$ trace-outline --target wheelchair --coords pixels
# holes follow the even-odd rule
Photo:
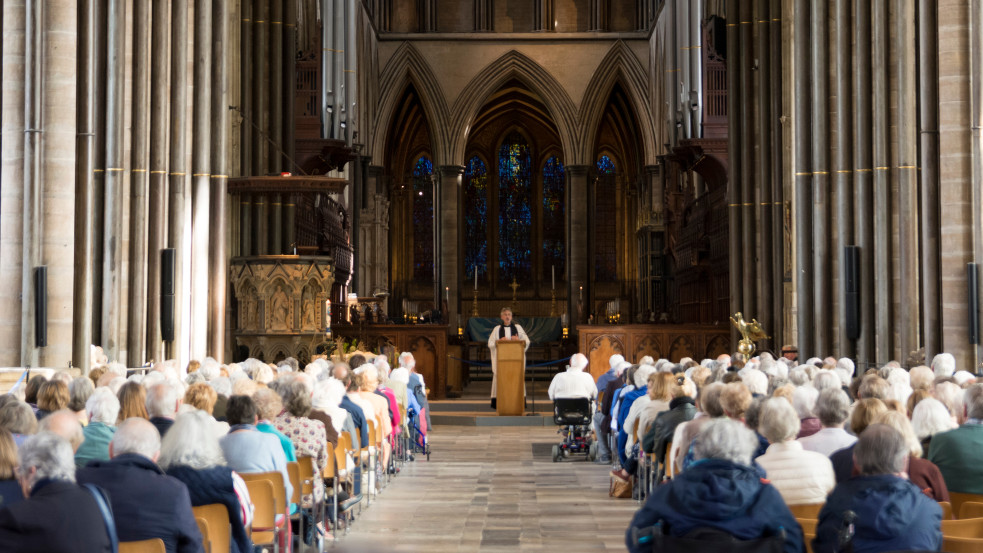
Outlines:
[[[557,431],[565,437],[562,443],[554,445],[552,449],[552,462],[558,462],[563,458],[582,454],[586,456],[587,461],[594,461],[597,457],[597,444],[593,438],[592,421],[592,406],[590,398],[565,398],[554,400],[554,423],[562,428]]]

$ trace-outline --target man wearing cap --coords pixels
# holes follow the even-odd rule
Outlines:
[[[570,360],[570,364],[565,372],[556,373],[548,389],[548,395],[551,400],[571,398],[587,398],[593,400],[597,397],[597,388],[590,374],[583,371],[589,363],[586,356],[580,353],[575,353]]]

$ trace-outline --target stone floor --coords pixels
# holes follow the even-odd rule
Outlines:
[[[432,459],[410,462],[354,524],[350,532],[328,550],[358,552],[538,552],[624,551],[624,532],[638,504],[632,500],[607,498],[609,467],[588,463],[581,456],[553,464],[549,454],[551,444],[560,442],[555,428],[437,426],[431,436]]]

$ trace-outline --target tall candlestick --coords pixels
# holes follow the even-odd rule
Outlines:
[[[581,302],[583,299],[583,288],[581,285],[579,288],[579,298]]]
[[[449,287],[445,287],[445,299],[448,304],[448,309],[449,307]]]
[[[552,289],[555,290],[555,265],[551,265],[552,277]]]

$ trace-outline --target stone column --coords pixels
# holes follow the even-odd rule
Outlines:
[[[459,300],[461,279],[461,248],[460,211],[462,178],[465,167],[454,165],[439,166],[440,184],[439,189],[441,209],[439,213],[440,223],[440,251],[436,253],[441,257],[440,280],[444,287],[449,288],[449,293],[441,289],[441,299],[449,295],[447,310],[444,318],[452,330],[459,326]]]
[[[535,0],[534,9],[533,31],[555,31],[555,21],[554,0]]]
[[[589,284],[590,265],[592,261],[589,256],[587,238],[591,231],[588,219],[588,165],[566,165],[567,184],[566,203],[568,216],[567,229],[567,290],[569,321],[572,335],[577,324],[586,321],[586,315],[589,311],[588,301],[590,288]],[[581,292],[583,286],[584,310],[582,316],[578,309]]]

